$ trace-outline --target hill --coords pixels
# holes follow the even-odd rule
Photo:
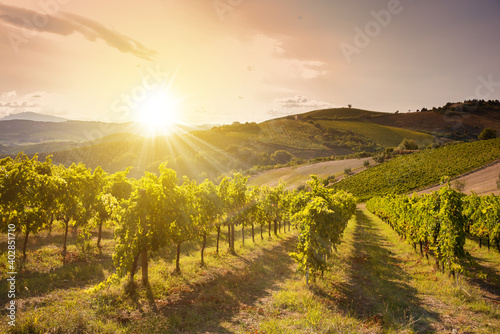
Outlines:
[[[439,183],[441,177],[446,176],[454,177],[484,166],[500,158],[500,138],[490,140],[450,145],[435,149],[429,149],[416,153],[397,157],[353,176],[340,181],[332,186],[335,189],[343,189],[352,193],[362,202],[374,196],[385,195],[392,193],[401,194],[416,190]]]
[[[473,192],[479,195],[489,195],[491,194],[500,195],[500,189],[498,189],[496,181],[497,181],[500,174],[500,160],[496,160],[496,161],[484,167],[469,173],[460,176],[455,179],[451,180],[452,187],[456,188],[456,181],[463,182],[464,186],[462,192],[469,195]],[[417,192],[417,194],[431,193],[431,192],[439,190],[440,184]]]
[[[376,163],[370,158],[365,158],[363,159],[351,159],[328,161],[305,165],[285,167],[266,171],[250,177],[249,184],[262,186],[263,185],[275,187],[282,181],[285,182],[285,188],[291,190],[295,189],[301,185],[305,185],[307,180],[310,180],[310,175],[316,175],[322,178],[325,178],[334,176],[336,181],[344,178],[344,173],[345,169],[351,169],[352,173],[357,173],[366,169],[363,162],[368,161],[372,166]]]
[[[155,171],[162,161],[167,161],[179,174],[200,180],[207,177],[214,179],[226,173],[250,169],[254,172],[277,165],[298,164],[314,159],[334,160],[340,156],[366,157],[389,147],[398,146],[405,138],[414,140],[421,149],[436,143],[441,144],[457,139],[462,141],[474,139],[486,127],[500,127],[500,121],[494,123],[500,111],[500,104],[496,101],[478,101],[473,105],[467,101],[460,104],[448,104],[435,110],[404,114],[392,114],[352,108],[341,108],[317,110],[298,115],[282,117],[259,123],[240,123],[211,127],[199,127],[179,126],[177,133],[155,139],[141,137],[141,128],[133,123],[115,124],[92,122],[69,121],[60,123],[14,120],[0,122],[0,154],[15,154],[20,151],[44,153],[40,157],[52,154],[56,163],[70,164],[74,162],[82,162],[93,168],[100,166],[110,173],[133,166],[132,175],[138,177],[145,171]],[[462,133],[460,127],[453,128],[452,115],[460,110],[469,110],[469,118],[462,112],[462,126],[469,130]],[[437,126],[429,131],[431,124]],[[447,126],[440,127],[440,122]]]
[[[380,112],[351,108],[340,108],[317,110],[299,115],[289,116],[289,118],[298,118],[307,121],[329,121],[336,120],[356,122],[371,123],[391,127],[421,132],[430,134],[434,136],[444,137],[456,140],[464,140],[477,139],[477,137],[483,129],[488,127],[496,129],[500,134],[500,101],[496,100],[487,101],[481,100],[470,100],[462,102],[450,102],[441,107],[425,108],[420,109],[415,112],[398,112],[394,113]]]
[[[49,115],[42,114],[31,112],[20,112],[22,113],[13,114],[0,118],[0,121],[15,120],[26,120],[42,122],[65,122],[68,120],[67,119],[60,117]]]
[[[428,110],[425,108],[418,112],[391,114],[385,114],[370,118],[370,122],[383,125],[424,132],[457,140],[463,140],[476,139],[484,128],[494,128],[500,133],[500,101],[491,101],[475,100],[456,103],[447,103],[445,106]]]

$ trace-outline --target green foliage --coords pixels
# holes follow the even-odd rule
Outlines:
[[[481,239],[485,238],[491,242],[500,242],[500,197],[495,195],[483,196],[478,196],[473,193],[473,194],[464,198],[463,203],[463,213],[466,218],[468,223],[466,228],[470,234]]]
[[[418,150],[418,146],[415,141],[416,140],[406,138],[405,137],[401,143],[400,143],[398,147],[401,149],[406,150]]]
[[[334,193],[331,189],[325,188],[320,180],[316,177],[312,175],[312,180],[308,182],[311,187],[311,193],[305,194],[300,192],[296,194],[297,198],[293,200],[295,213],[293,218],[300,231],[299,242],[296,252],[290,254],[299,265],[299,270],[305,274],[308,279],[309,272],[313,273],[327,269],[327,258],[341,241],[342,235],[348,221],[354,213],[356,207],[354,197],[348,193],[342,192]]]
[[[478,139],[481,140],[486,140],[493,139],[497,138],[497,132],[495,129],[491,128],[486,128],[479,134]]]
[[[334,184],[332,189],[342,189],[351,193],[363,202],[374,196],[382,196],[392,193],[400,194],[438,183],[443,175],[453,177],[483,166],[495,160],[500,158],[500,139],[493,140],[472,142],[446,146],[407,155],[399,156],[387,162],[368,169]]]
[[[492,242],[500,242],[500,197],[492,195],[479,197],[475,194],[468,196],[451,189],[448,184],[439,190],[428,195],[416,196],[409,197],[405,196],[374,197],[366,204],[366,208],[383,219],[402,237],[412,244],[420,243],[436,257],[436,261],[451,271],[462,271],[460,260],[468,256],[464,248],[467,233],[478,238],[486,238]]]
[[[271,160],[276,164],[283,164],[287,163],[292,160],[293,156],[293,155],[288,152],[284,150],[276,150],[271,156]]]
[[[386,197],[375,197],[367,202],[367,209],[380,217],[389,224],[399,235],[410,243],[424,245],[426,250],[430,250],[442,267],[452,271],[462,271],[460,260],[468,255],[464,249],[466,237],[467,216],[476,214],[471,208],[463,203],[474,202],[478,199],[466,197],[461,193],[451,189],[449,185],[445,185],[440,190],[427,195],[407,197],[403,195],[394,195]]]

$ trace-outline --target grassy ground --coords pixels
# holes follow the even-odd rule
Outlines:
[[[288,232],[269,238],[266,225],[263,240],[260,236],[260,228],[256,226],[255,243],[251,240],[250,228],[245,228],[245,246],[241,242],[241,230],[237,231],[236,256],[228,255],[225,234],[221,236],[220,255],[215,254],[215,235],[210,236],[205,254],[206,266],[200,267],[199,242],[189,242],[182,245],[181,274],[175,274],[175,248],[167,249],[152,255],[150,267],[150,289],[145,289],[138,282],[136,293],[125,294],[125,281],[95,293],[91,289],[94,285],[106,279],[113,271],[111,256],[114,242],[111,238],[112,234],[108,232],[104,241],[105,246],[101,255],[96,252],[84,255],[75,247],[76,235],[69,239],[70,262],[63,266],[60,254],[61,231],[55,231],[49,236],[43,235],[30,240],[27,262],[24,269],[16,278],[17,326],[10,333],[134,333],[155,332],[159,333],[208,331],[215,333],[224,333],[234,314],[264,296],[268,287],[272,287],[285,275],[291,275],[291,260],[286,250],[294,248],[295,236]],[[0,321],[0,332],[7,332],[7,323]],[[2,279],[0,289],[7,292],[7,281]],[[1,301],[4,306],[8,300],[2,293]],[[4,310],[1,316],[7,316]]]
[[[478,261],[475,265],[484,279],[459,277],[457,286],[455,279],[434,269],[433,262],[420,257],[411,246],[403,242],[388,226],[365,210],[358,212],[356,218],[352,220],[345,233],[345,239],[332,263],[332,270],[307,288],[303,278],[295,275],[280,283],[279,288],[268,298],[263,299],[255,306],[264,309],[263,315],[253,321],[258,333],[498,333],[500,329],[499,294],[497,288],[499,254],[492,250],[488,254],[484,247],[479,253],[469,242],[469,249]]]
[[[364,122],[342,121],[318,121],[321,126],[325,128],[342,129],[352,131],[360,134],[368,138],[374,142],[384,147],[395,147],[399,145],[403,139],[407,138],[410,139],[414,139],[418,145],[427,145],[433,142],[433,136],[420,132],[370,123]]]
[[[287,254],[295,249],[297,233],[288,233],[269,239],[265,231],[263,240],[256,234],[256,243],[252,242],[247,228],[245,244],[236,243],[237,256],[227,255],[224,239],[221,254],[216,257],[213,236],[209,239],[205,267],[199,267],[199,246],[196,241],[182,246],[181,274],[174,274],[174,248],[153,255],[150,270],[150,289],[144,289],[139,282],[135,293],[125,294],[125,282],[92,293],[90,288],[113,272],[110,257],[113,241],[107,236],[103,254],[85,258],[76,254],[72,262],[63,266],[50,256],[36,258],[36,253],[54,246],[50,242],[58,241],[58,233],[46,239],[42,237],[30,247],[31,268],[17,278],[20,286],[18,327],[11,333],[375,333],[498,333],[500,329],[500,255],[495,249],[479,248],[477,241],[469,240],[466,247],[472,256],[472,264],[464,263],[470,276],[459,275],[458,282],[446,273],[435,270],[432,259],[424,259],[409,245],[405,243],[384,223],[361,208],[345,230],[344,241],[331,261],[332,269],[307,286],[303,277],[296,272],[296,265]],[[5,322],[0,322],[0,332],[7,330]],[[44,271],[44,265],[51,268]]]

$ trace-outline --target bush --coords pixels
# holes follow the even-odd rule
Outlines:
[[[408,150],[418,150],[418,146],[413,139],[409,139],[405,138],[400,144],[398,147],[401,149]]]
[[[459,192],[462,192],[464,190],[465,186],[465,181],[456,179],[453,183],[453,187]]]
[[[290,153],[284,150],[276,150],[271,156],[271,160],[276,164],[284,164],[289,162],[294,156]]]
[[[479,140],[487,140],[497,138],[497,132],[495,129],[489,128],[485,128],[478,137]]]
[[[352,172],[351,168],[345,168],[344,170],[344,174],[347,175],[348,175]]]
[[[364,168],[365,167],[369,167],[370,165],[370,161],[369,160],[365,160],[363,163]]]

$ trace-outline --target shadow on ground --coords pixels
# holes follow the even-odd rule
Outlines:
[[[356,216],[357,223],[353,236],[353,249],[342,264],[347,269],[348,283],[336,287],[343,295],[338,306],[340,310],[363,321],[368,326],[379,326],[385,330],[410,329],[416,332],[433,333],[430,323],[439,320],[439,315],[428,311],[420,306],[421,302],[417,296],[417,290],[408,284],[412,278],[400,267],[400,262],[388,248],[384,246],[388,242],[378,229],[374,226],[372,221],[362,212],[358,210]],[[315,293],[325,297],[336,298],[323,290],[316,290]]]
[[[293,274],[291,267],[293,261],[288,253],[296,242],[296,238],[291,238],[270,249],[262,249],[262,254],[258,257],[251,260],[240,258],[244,265],[235,265],[217,273],[212,273],[203,282],[196,284],[189,284],[183,287],[179,293],[165,300],[157,300],[156,303],[161,315],[168,318],[173,332],[204,333],[234,333],[226,328],[234,316],[241,312],[247,313],[249,317],[263,312],[255,306],[258,300],[268,295],[273,288],[281,281]],[[245,327],[244,323],[232,323],[231,327]]]

